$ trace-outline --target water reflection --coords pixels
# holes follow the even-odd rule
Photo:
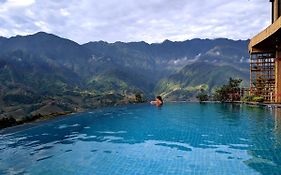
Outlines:
[[[250,129],[251,131],[251,141],[253,145],[247,150],[248,154],[252,156],[252,158],[244,162],[249,166],[262,174],[280,174],[281,170],[281,155],[280,135],[280,131],[279,127],[281,123],[280,122],[281,113],[280,109],[267,109],[263,110],[260,108],[248,108],[251,112],[248,117],[252,120]]]
[[[279,108],[275,108],[272,110],[275,121],[274,130],[275,135],[276,139],[275,147],[279,147],[280,149],[281,145],[281,109]]]

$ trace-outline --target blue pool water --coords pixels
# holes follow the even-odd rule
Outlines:
[[[281,174],[281,112],[276,109],[268,109],[238,105],[183,103],[171,103],[159,108],[145,104],[100,109],[95,111],[77,114],[61,119],[53,120],[20,130],[8,130],[0,135],[0,174],[55,174],[59,175],[82,174],[105,175],[173,174],[177,175],[188,174],[236,175],[240,174],[251,175],[259,174],[270,175],[276,175]]]

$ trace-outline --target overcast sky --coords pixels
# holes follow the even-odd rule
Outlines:
[[[89,41],[104,40],[109,42],[120,41],[133,41],[160,42],[166,39],[180,41],[195,38],[216,38],[225,37],[233,39],[247,39],[252,37],[271,23],[271,16],[269,0],[169,0],[0,0],[0,36],[10,37],[16,35],[25,35],[34,33],[39,31],[43,31],[71,39],[79,43],[84,43]]]

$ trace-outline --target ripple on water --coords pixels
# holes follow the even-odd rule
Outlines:
[[[35,140],[30,142],[29,142],[24,145],[26,146],[37,146],[40,142],[40,140]]]
[[[81,125],[77,123],[72,125],[63,124],[57,127],[59,129],[67,129],[68,128],[81,126]]]
[[[176,149],[182,151],[189,151],[187,152],[192,151],[192,149],[188,147],[174,143],[157,143],[154,145],[158,146],[162,146],[167,147],[172,149]]]
[[[128,132],[126,131],[97,131],[98,133],[103,134],[125,134]]]
[[[251,146],[247,144],[230,144],[229,147],[233,149],[245,150],[249,150],[247,149]]]
[[[102,152],[109,154],[113,152],[112,151],[106,150]]]
[[[43,133],[40,135],[45,136],[49,136],[51,134],[47,133]]]
[[[62,140],[55,142],[55,144],[59,144],[68,145],[76,143],[74,142],[76,141],[72,140],[64,139],[66,140]]]
[[[38,161],[42,161],[53,157],[55,155],[52,155],[48,156],[42,157],[36,160],[36,161],[40,162]]]
[[[219,150],[214,151],[221,154],[231,154],[233,153],[225,151]]]
[[[89,174],[94,173],[98,175],[103,174],[120,174],[124,175],[137,174],[234,174],[262,174],[266,175],[279,174],[280,162],[280,133],[271,134],[274,121],[270,121],[275,117],[267,117],[268,113],[258,113],[252,110],[250,115],[242,115],[237,118],[238,113],[230,111],[223,105],[168,104],[159,110],[150,106],[134,107],[123,110],[117,108],[110,111],[101,109],[93,114],[84,113],[59,122],[50,121],[48,126],[44,124],[3,137],[0,136],[0,174],[66,174],[65,170],[69,171],[69,174]],[[239,124],[234,128],[230,128],[229,124],[233,120],[227,120],[226,117],[232,117]],[[220,119],[219,114],[224,115]]]
[[[206,149],[214,149],[218,148],[218,147],[214,145],[204,144],[199,144],[197,145],[196,146],[196,147]]]
[[[94,136],[82,136],[84,137],[79,136],[78,140],[85,142],[95,142],[93,141],[100,142],[105,140],[105,139],[100,137]]]
[[[6,172],[5,170],[3,174],[16,175],[20,175],[27,174],[25,170],[22,168],[20,169],[10,168],[6,170]]]
[[[43,146],[41,147],[40,147],[36,149],[33,150],[37,152],[43,150],[47,150],[53,148],[53,146]]]

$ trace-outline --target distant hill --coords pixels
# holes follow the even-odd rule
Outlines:
[[[132,68],[136,72],[141,72],[143,77],[152,83],[150,87],[154,87],[153,94],[161,94],[170,100],[184,100],[193,98],[198,90],[196,87],[203,85],[207,85],[209,93],[216,87],[225,83],[231,77],[242,78],[246,87],[249,83],[249,58],[247,48],[249,40],[240,40],[236,41],[222,38],[218,39],[212,40],[206,39],[196,39],[179,42],[174,42],[167,40],[162,43],[156,43],[150,44],[143,42],[138,42],[122,43],[124,42],[109,43],[101,41],[97,42],[90,42],[83,45],[95,53],[107,57],[113,58],[117,64],[121,64],[125,67]],[[175,92],[173,91],[174,87],[178,87]]]
[[[127,43],[122,42],[108,43],[103,41],[91,42],[81,45],[73,41],[43,32],[25,36],[17,36],[9,38],[0,37],[0,114],[11,115],[15,112],[25,115],[44,108],[44,105],[53,106],[54,102],[61,109],[69,110],[89,108],[107,103],[115,103],[133,96],[138,92],[148,97],[152,97],[157,94],[161,94],[169,100],[186,100],[192,98],[202,86],[209,92],[218,86],[226,82],[229,77],[238,77],[243,79],[246,86],[249,82],[248,57],[247,47],[249,40],[244,40],[235,41],[227,39],[195,39],[178,42],[174,42],[167,40],[162,43],[131,42]]]
[[[234,66],[227,65],[223,65],[213,63],[205,62],[195,62],[187,65],[178,72],[167,77],[161,80],[157,85],[155,89],[155,93],[163,96],[169,100],[179,100],[194,99],[195,95],[202,89],[211,92],[215,88],[224,84],[228,81],[229,77],[238,78],[243,79],[243,85],[248,86],[249,82],[248,79],[250,74],[246,70],[242,69],[235,68]]]

